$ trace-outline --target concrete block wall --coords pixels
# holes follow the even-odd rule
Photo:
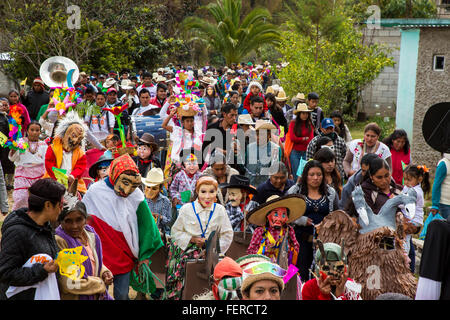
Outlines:
[[[367,44],[383,44],[392,50],[390,54],[395,62],[394,67],[386,67],[373,82],[366,86],[362,92],[362,99],[360,103],[360,109],[362,109],[369,115],[374,115],[377,113],[388,116],[393,117],[395,116],[395,108],[397,97],[398,71],[399,66],[400,46],[401,37],[400,30],[396,28],[390,28],[380,27],[380,29],[367,29],[363,30],[364,37]]]

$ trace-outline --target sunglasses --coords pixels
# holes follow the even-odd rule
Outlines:
[[[256,275],[266,273],[270,273],[278,277],[283,277],[287,274],[287,270],[284,269],[275,264],[268,262],[260,262],[262,263],[253,264],[249,265],[243,272],[247,275]]]

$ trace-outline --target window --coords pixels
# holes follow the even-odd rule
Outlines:
[[[444,71],[445,61],[445,57],[441,55],[435,55],[433,61],[433,70],[436,71]]]

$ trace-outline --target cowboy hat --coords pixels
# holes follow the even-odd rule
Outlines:
[[[238,118],[238,124],[241,125],[249,125],[254,126],[255,124],[255,123],[252,118],[250,114],[240,114]]]
[[[99,166],[102,162],[107,162],[107,160],[110,164],[114,159],[114,158],[111,153],[111,152],[106,151],[103,155],[101,155],[99,159],[89,168],[89,176],[94,179],[96,178],[97,174],[97,170]]]
[[[267,120],[259,119],[261,120],[257,120],[255,126],[255,130],[259,130],[264,129],[270,130],[277,129],[275,125],[269,120]]]
[[[278,101],[286,101],[287,99],[287,97],[285,91],[281,88],[280,88],[277,94],[276,99]]]
[[[159,147],[158,146],[153,135],[149,133],[146,132],[140,137],[139,142],[143,143],[144,144],[150,145],[153,151],[157,151]]]
[[[230,182],[228,183],[224,183],[219,185],[220,188],[235,188],[244,189],[248,192],[254,194],[256,193],[256,189],[252,186],[250,184],[250,180],[248,177],[241,175],[234,175],[230,176]]]
[[[157,82],[165,82],[167,80],[166,77],[158,75],[155,80]]]
[[[306,101],[305,96],[303,93],[297,93],[297,95],[296,96],[292,98],[291,102],[294,104],[297,102],[304,102]]]
[[[122,79],[120,86],[123,90],[134,89],[135,87],[134,82],[128,79],[124,79],[123,81]]]
[[[164,174],[161,168],[152,168],[147,174],[146,178],[142,179],[142,183],[147,187],[151,187],[163,184],[166,180],[164,178]]]
[[[209,85],[213,85],[214,86],[217,82],[217,80],[212,77],[205,77],[199,81]]]
[[[312,112],[305,103],[298,103],[296,107],[293,112],[295,114],[297,114],[301,112]]]
[[[186,104],[179,106],[177,109],[177,113],[180,118],[183,117],[193,117],[197,115],[199,113],[195,109],[191,107],[187,104]]]
[[[290,223],[300,218],[305,212],[306,208],[306,204],[304,196],[299,194],[293,194],[282,197],[277,195],[273,195],[267,199],[265,203],[257,207],[250,211],[247,215],[247,221],[252,224],[260,226],[266,226],[266,216],[273,210],[280,207],[288,209],[288,219],[287,223]]]
[[[274,90],[273,86],[268,86],[266,89],[265,93],[267,94],[270,93],[275,94],[275,90]]]
[[[115,79],[111,78],[107,78],[104,83],[103,86],[104,88],[108,88],[114,85],[117,81]]]

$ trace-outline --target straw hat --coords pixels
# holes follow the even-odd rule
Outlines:
[[[250,254],[236,259],[236,261],[242,269],[245,269],[247,265],[248,265],[255,262],[271,262],[271,259],[268,257],[264,255],[258,254]]]
[[[266,94],[270,93],[275,94],[275,90],[274,90],[273,86],[269,86],[267,87],[265,93],[266,91]]]
[[[146,178],[142,179],[142,183],[147,187],[151,187],[163,184],[165,182],[164,175],[164,174],[161,168],[152,168],[147,174]]]
[[[297,114],[301,112],[312,112],[305,103],[299,103],[296,107],[293,112],[295,114]]]
[[[155,81],[158,82],[165,82],[167,79],[163,76],[159,75],[157,76]]]
[[[255,126],[255,130],[259,130],[264,129],[270,130],[277,129],[275,125],[269,120],[265,120],[259,119],[261,120],[257,120]]]
[[[198,113],[199,112],[193,109],[189,104],[185,104],[183,105],[182,105],[177,108],[177,113],[180,118],[183,117],[195,117]]]
[[[296,194],[293,194],[282,197],[277,196],[279,195],[274,195],[268,198],[266,202],[252,210],[247,214],[247,219],[249,223],[254,224],[260,226],[266,226],[266,216],[273,210],[277,208],[283,207],[288,209],[288,219],[287,223],[291,223],[301,217],[305,212],[306,208],[306,204],[305,199],[303,195]]]
[[[294,104],[300,102],[305,102],[306,100],[305,95],[302,93],[296,93],[298,94],[294,97],[293,97],[291,101],[293,105]]]
[[[255,123],[252,118],[250,114],[240,114],[238,118],[238,124],[241,125],[251,125],[251,126],[255,125]]]
[[[276,97],[276,101],[286,101],[287,99],[287,97],[285,92],[281,87]]]
[[[205,84],[214,86],[217,82],[217,80],[212,77],[208,77],[210,76],[206,77],[203,77],[203,79],[199,81],[204,83],[205,83]]]

